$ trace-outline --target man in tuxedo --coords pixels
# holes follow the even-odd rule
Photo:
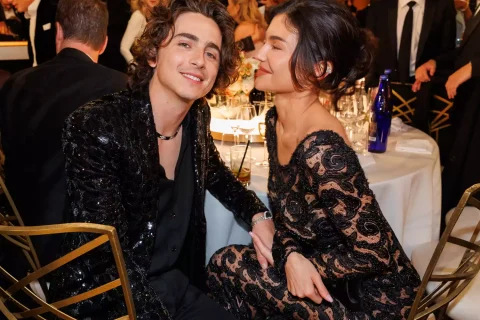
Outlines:
[[[3,0],[13,5],[18,13],[23,13],[26,20],[24,34],[28,35],[28,45],[29,55],[33,66],[36,66],[49,60],[55,56],[55,18],[56,8],[58,0]]]
[[[449,98],[454,100],[454,106],[451,112],[451,119],[454,135],[448,146],[449,158],[443,163],[444,167],[442,174],[442,205],[444,214],[456,205],[464,191],[473,184],[480,183],[480,152],[478,148],[480,144],[480,47],[480,6],[477,6],[471,19],[467,22],[462,41],[458,48],[428,61],[416,70],[416,81],[413,87],[414,91],[420,90],[421,84],[430,81],[431,77],[441,70],[453,70],[447,80],[445,87]]]
[[[106,6],[101,0],[60,0],[58,5],[56,27],[56,49],[58,54],[54,59],[39,66],[21,71],[10,77],[0,92],[0,127],[2,143],[6,157],[5,168],[6,183],[13,198],[26,225],[56,224],[66,222],[64,211],[66,193],[65,168],[61,137],[65,119],[75,110],[86,103],[108,94],[123,90],[126,86],[127,78],[124,74],[97,64],[98,58],[107,45],[107,36],[108,14]],[[32,238],[42,265],[50,261],[56,255],[59,242],[53,238],[36,237]]]
[[[367,86],[375,88],[378,84],[378,79],[385,69],[392,69],[390,77],[391,82],[413,83],[416,68],[436,56],[454,49],[456,26],[455,17],[456,13],[453,0],[389,0],[373,2],[369,9],[367,20],[367,28],[373,32],[378,41],[378,48],[372,71],[367,80]]]

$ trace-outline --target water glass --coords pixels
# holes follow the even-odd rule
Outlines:
[[[251,177],[251,148],[247,149],[247,145],[236,145],[231,147],[230,152],[230,167],[233,174],[246,186],[250,185]]]

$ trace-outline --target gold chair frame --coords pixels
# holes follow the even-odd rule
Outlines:
[[[0,225],[0,235],[19,247],[23,250],[25,249],[22,243],[12,238],[70,233],[89,233],[98,234],[99,236],[78,248],[56,260],[38,269],[19,280],[15,278],[0,266],[0,274],[13,284],[5,289],[0,286],[0,310],[9,320],[29,318],[44,319],[41,315],[48,312],[62,319],[75,319],[58,309],[93,297],[121,286],[122,288],[128,315],[124,316],[118,319],[125,319],[136,320],[136,315],[133,300],[124,260],[117,233],[115,227],[86,223],[71,223],[30,227],[4,225]],[[26,287],[32,282],[36,280],[107,242],[111,245],[113,255],[118,272],[119,278],[93,289],[75,296],[59,301],[47,303]],[[29,309],[12,296],[21,289],[33,301],[40,306],[33,309]],[[13,312],[8,309],[5,302],[9,301],[23,312]],[[2,222],[9,222],[8,218]]]
[[[480,184],[476,184],[466,190],[455,209],[435,250],[427,268],[409,315],[408,320],[426,319],[428,315],[438,310],[437,316],[442,319],[446,313],[449,303],[455,299],[471,282],[479,272],[480,268],[480,241],[476,241],[480,231],[480,220],[478,223],[469,241],[467,241],[451,235],[453,229],[464,209],[466,205],[474,206],[480,210],[480,201],[473,197],[480,191]],[[433,273],[443,251],[447,243],[451,243],[465,249],[463,256],[459,265],[453,273],[449,274],[445,274],[437,275]],[[425,295],[428,282],[439,282],[440,284],[429,294]]]
[[[33,270],[40,268],[40,263],[36,252],[31,240],[29,236],[5,236],[6,239],[20,247],[26,258]],[[0,225],[15,226],[13,223],[15,220],[19,226],[25,226],[23,221],[17,208],[7,188],[2,175],[3,171],[0,175],[0,188],[5,195],[11,208],[13,209],[14,216],[10,216],[5,213],[0,212]]]

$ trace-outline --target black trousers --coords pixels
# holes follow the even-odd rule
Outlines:
[[[164,305],[175,320],[234,320],[235,318],[221,306],[212,300],[203,292],[189,283],[189,279],[178,269],[174,269],[165,273],[158,277],[154,277],[150,279],[150,284],[159,295]]]

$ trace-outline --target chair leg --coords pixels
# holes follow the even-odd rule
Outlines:
[[[436,316],[436,320],[445,320],[449,319],[447,315],[446,317],[446,314],[449,304],[446,305],[438,309],[435,315]]]

